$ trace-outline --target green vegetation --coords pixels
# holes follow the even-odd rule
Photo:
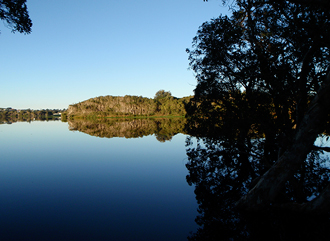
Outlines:
[[[67,116],[70,118],[75,117],[117,117],[142,116],[146,117],[155,116],[186,116],[185,106],[192,97],[177,98],[172,96],[170,92],[166,92],[162,90],[157,92],[155,98],[153,99],[140,96],[131,96],[127,95],[123,97],[119,96],[102,96],[89,99],[73,105],[70,105],[67,112]]]

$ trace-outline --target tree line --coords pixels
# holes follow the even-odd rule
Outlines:
[[[65,109],[49,109],[35,110],[27,109],[21,110],[10,108],[0,108],[0,120],[3,121],[8,121],[12,122],[21,121],[31,121],[37,119],[37,120],[46,119],[53,119],[61,117],[61,113],[65,112]]]

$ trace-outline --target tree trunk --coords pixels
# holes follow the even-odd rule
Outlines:
[[[307,155],[312,149],[318,134],[322,133],[324,125],[327,119],[327,116],[330,110],[330,74],[329,72],[323,85],[320,89],[317,95],[312,102],[300,125],[291,148],[285,152],[283,154],[273,166],[262,176],[257,184],[244,196],[237,202],[238,207],[250,210],[257,210],[272,204],[278,195],[284,188],[286,182],[306,159]],[[317,209],[317,206],[329,207],[323,203],[327,199],[322,196],[329,196],[330,188],[327,188],[323,194],[312,203],[304,205],[304,209]]]

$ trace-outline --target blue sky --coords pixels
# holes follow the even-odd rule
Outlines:
[[[192,39],[202,23],[223,14],[227,14],[228,8],[219,0],[211,0],[207,3],[200,0],[124,0],[120,1],[106,0],[89,1],[83,0],[27,0],[28,10],[33,23],[32,33],[28,35],[13,33],[4,23],[0,25],[0,46],[1,50],[0,63],[1,68],[0,75],[1,86],[0,91],[0,107],[41,109],[66,108],[70,105],[93,97],[109,95],[117,96],[134,95],[153,98],[156,92],[161,89],[171,92],[173,96],[180,97],[192,95],[196,82],[193,72],[189,68],[188,54],[184,51],[191,46]]]

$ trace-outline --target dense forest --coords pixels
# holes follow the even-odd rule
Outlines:
[[[156,94],[154,98],[148,98],[140,96],[132,96],[128,95],[124,96],[102,96],[89,99],[69,106],[67,113],[66,113],[68,117],[78,116],[81,117],[116,117],[139,116],[185,116],[186,114],[185,106],[192,97],[177,98],[171,95],[171,93],[160,89]]]

